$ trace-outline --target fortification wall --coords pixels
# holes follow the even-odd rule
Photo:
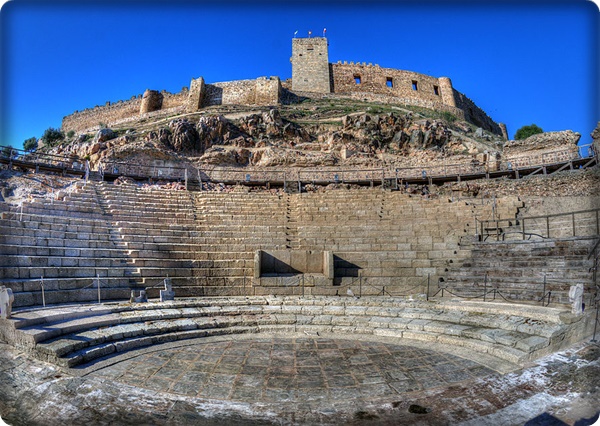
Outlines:
[[[364,92],[404,98],[413,98],[428,102],[432,105],[444,103],[442,96],[439,79],[414,72],[380,67],[379,65],[352,63],[348,64],[339,62],[335,64],[331,64],[333,93],[349,93]]]
[[[147,113],[169,110],[179,108],[187,102],[189,92],[187,88],[183,88],[181,92],[177,93],[172,93],[165,91],[159,92],[162,97],[162,102],[159,107],[143,105],[148,98],[144,99],[142,94],[134,96],[129,100],[112,103],[108,102],[103,106],[98,106],[81,111],[77,111],[70,115],[63,117],[61,129],[65,132],[72,130],[78,132],[84,132],[99,128],[100,123],[110,126],[129,121],[131,119],[139,117],[144,114],[143,109],[147,109]]]
[[[468,97],[461,93],[453,89],[456,106],[464,112],[465,120],[470,122],[483,129],[498,135],[501,135],[507,138],[506,128],[503,130],[501,126],[492,119]]]
[[[496,123],[480,108],[470,99],[463,94],[453,89],[450,79],[445,77],[437,78],[415,72],[386,68],[371,64],[339,62],[331,65],[332,92],[335,93],[369,101],[382,101],[388,103],[400,103],[419,106],[440,111],[447,111],[462,119],[470,122],[486,130],[499,135],[504,134],[500,125]]]
[[[99,127],[99,122],[108,125],[124,119],[139,115],[142,99],[142,95],[132,97],[129,101],[121,101],[112,104],[109,102],[103,106],[97,106],[93,108],[89,108],[82,111],[77,111],[70,115],[64,117],[62,121],[62,129],[65,133],[71,130],[78,132],[82,132]]]
[[[164,110],[182,106],[187,102],[189,95],[189,91],[187,87],[185,87],[178,93],[171,93],[166,91],[162,91],[163,99],[162,106],[161,110]]]
[[[281,84],[278,77],[267,78],[263,77],[255,80],[241,80],[226,82],[222,82],[204,85],[204,93],[202,96],[202,106],[221,105],[232,105],[236,104],[247,105],[273,105],[278,104],[281,90]]]

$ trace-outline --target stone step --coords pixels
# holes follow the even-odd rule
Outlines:
[[[125,257],[110,257],[56,256],[43,256],[17,255],[15,256],[4,256],[0,257],[0,269],[7,268],[28,268],[32,267],[39,268],[45,268],[52,267],[56,268],[67,267],[91,268],[102,267],[113,267],[126,266],[129,259]]]
[[[130,266],[124,265],[124,266],[98,267],[59,267],[19,267],[21,268],[6,267],[0,268],[0,279],[39,279],[40,277],[49,278],[75,278],[94,277],[98,275],[101,277],[119,277],[135,275],[139,275],[139,268],[135,268]]]
[[[411,302],[393,299],[367,298],[360,300],[353,299],[257,297],[253,299],[248,298],[186,299],[163,303],[104,305],[91,306],[87,312],[81,307],[73,307],[73,313],[62,307],[45,310],[15,312],[8,325],[3,324],[3,334],[13,344],[29,347],[38,357],[65,367],[72,367],[114,353],[162,342],[213,335],[253,332],[299,331],[333,333],[365,334],[435,342],[459,346],[498,357],[516,364],[521,364],[571,338],[569,327],[561,321],[561,316],[568,315],[562,310],[532,307],[516,309],[509,305],[496,303],[483,304],[450,302],[446,303]]]
[[[116,248],[91,248],[87,247],[83,248],[47,247],[19,245],[14,245],[0,244],[0,252],[6,256],[43,256],[47,257],[51,256],[68,257],[76,258],[77,257],[107,258],[130,257],[130,253],[125,250]]]

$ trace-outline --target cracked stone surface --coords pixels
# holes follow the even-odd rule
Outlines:
[[[600,413],[600,346],[587,342],[544,358],[526,368],[506,374],[497,373],[466,357],[401,341],[394,343],[370,340],[298,335],[292,336],[256,336],[205,341],[201,339],[176,347],[164,346],[129,352],[120,357],[107,358],[77,375],[36,360],[7,345],[0,344],[0,415],[10,425],[138,425],[170,425],[339,424],[498,425],[547,424],[592,425]]]

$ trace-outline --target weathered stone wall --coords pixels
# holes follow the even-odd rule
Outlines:
[[[457,108],[461,109],[464,112],[465,120],[470,122],[492,133],[499,135],[504,135],[507,139],[506,129],[502,130],[501,126],[495,122],[480,108],[470,99],[466,96],[458,91],[454,90],[454,96]]]
[[[233,105],[237,104],[244,105],[275,105],[279,103],[279,97],[281,90],[281,85],[278,77],[264,78],[265,77],[254,80],[241,80],[203,85],[205,86],[205,92],[202,97],[202,106],[219,105]]]
[[[186,112],[194,112],[198,110],[202,107],[206,89],[204,79],[200,77],[196,79],[192,79],[190,86],[188,97],[186,104]]]
[[[365,63],[345,63],[329,64],[328,59],[328,43],[325,37],[293,38],[292,43],[292,91],[317,96],[335,94],[363,100],[414,105],[451,113],[461,120],[466,120],[490,132],[507,137],[506,128],[496,123],[470,99],[453,88],[451,80],[446,77],[437,78],[414,72],[387,68]],[[143,96],[133,97],[130,101],[120,102],[90,109],[64,117],[62,127],[64,131],[84,131],[96,128],[100,122],[109,126],[137,116],[162,110],[183,109],[189,113],[211,105],[274,105],[285,102],[280,79],[276,77],[205,84],[201,77],[192,80],[189,91],[186,87],[179,93],[174,94],[147,90]]]
[[[378,65],[362,63],[339,63],[331,64],[333,92],[371,101],[381,101],[394,102],[420,106],[431,109],[450,112],[457,116],[495,134],[505,135],[500,125],[496,123],[481,109],[471,100],[463,94],[453,89],[450,79],[446,77],[437,78],[414,72],[387,68],[383,68]]]
[[[112,104],[108,102],[105,106],[98,106],[81,111],[77,111],[70,115],[64,117],[62,121],[62,130],[66,132],[72,130],[79,132],[83,132],[91,129],[98,128],[100,122],[109,125],[120,120],[134,116],[138,116],[140,110],[142,99],[140,94],[127,101],[121,101]]]
[[[142,96],[142,100],[140,108],[140,114],[144,114],[150,112],[156,111],[161,109],[163,104],[163,95],[159,92],[155,90],[151,90],[147,89]]]
[[[276,105],[280,103],[281,91],[282,93],[281,82],[278,77],[272,77],[268,78],[264,78],[260,78],[256,80],[255,97],[255,104],[260,105]]]
[[[189,91],[187,87],[185,87],[178,93],[170,93],[166,91],[162,91],[161,94],[163,95],[162,110],[165,110],[173,108],[182,106],[186,103],[189,96]]]
[[[549,164],[563,162],[579,158],[579,148],[577,144],[580,138],[580,134],[567,129],[567,131],[549,132],[534,135],[522,140],[513,140],[506,143],[503,151],[506,161],[510,162],[513,168],[541,164]]]
[[[322,37],[317,37],[313,38],[292,38],[292,91],[305,91],[321,93],[331,93],[330,76],[330,66],[328,58],[328,43],[326,38]]]
[[[161,111],[181,108],[187,102],[189,95],[188,89],[184,88],[180,93],[172,93],[165,91],[160,92],[147,90],[148,95],[145,99],[142,95],[133,96],[130,100],[113,103],[108,102],[103,106],[98,106],[80,111],[64,117],[62,121],[62,130],[65,132],[72,130],[79,132],[83,132],[98,129],[100,123],[110,126],[126,122],[134,118],[140,117],[140,114],[151,114]]]
[[[415,98],[425,101],[429,101],[431,105],[444,103],[442,96],[439,79],[414,72],[379,67],[378,65],[353,63],[348,64],[339,62],[332,65],[333,93],[339,93],[366,92],[404,98]]]

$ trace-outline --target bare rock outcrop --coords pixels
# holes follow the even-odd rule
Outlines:
[[[534,150],[558,148],[565,148],[571,146],[576,146],[581,137],[580,134],[571,130],[566,130],[564,131],[539,133],[522,140],[512,140],[507,142],[504,147],[505,154],[510,153],[516,150],[520,151],[529,150],[527,151]]]
[[[215,116],[201,116],[197,124],[196,128],[199,138],[199,142],[198,151],[204,152],[214,145],[224,145],[242,135],[237,127],[221,115],[217,115]]]
[[[171,147],[171,133],[169,129],[164,127],[154,131],[150,131],[146,136],[146,141],[153,142],[157,144],[161,144],[167,147]]]
[[[244,133],[257,140],[261,140],[265,138],[270,139],[295,139],[297,144],[302,141],[306,142],[310,140],[310,135],[306,130],[294,123],[283,119],[278,109],[272,109],[261,114],[252,114],[242,118],[239,123],[239,130]]]
[[[200,143],[200,137],[194,125],[185,119],[178,119],[176,120],[172,120],[169,124],[169,128],[172,134],[171,137],[171,145],[174,151],[179,152],[190,152],[197,151],[204,152],[204,150]]]

